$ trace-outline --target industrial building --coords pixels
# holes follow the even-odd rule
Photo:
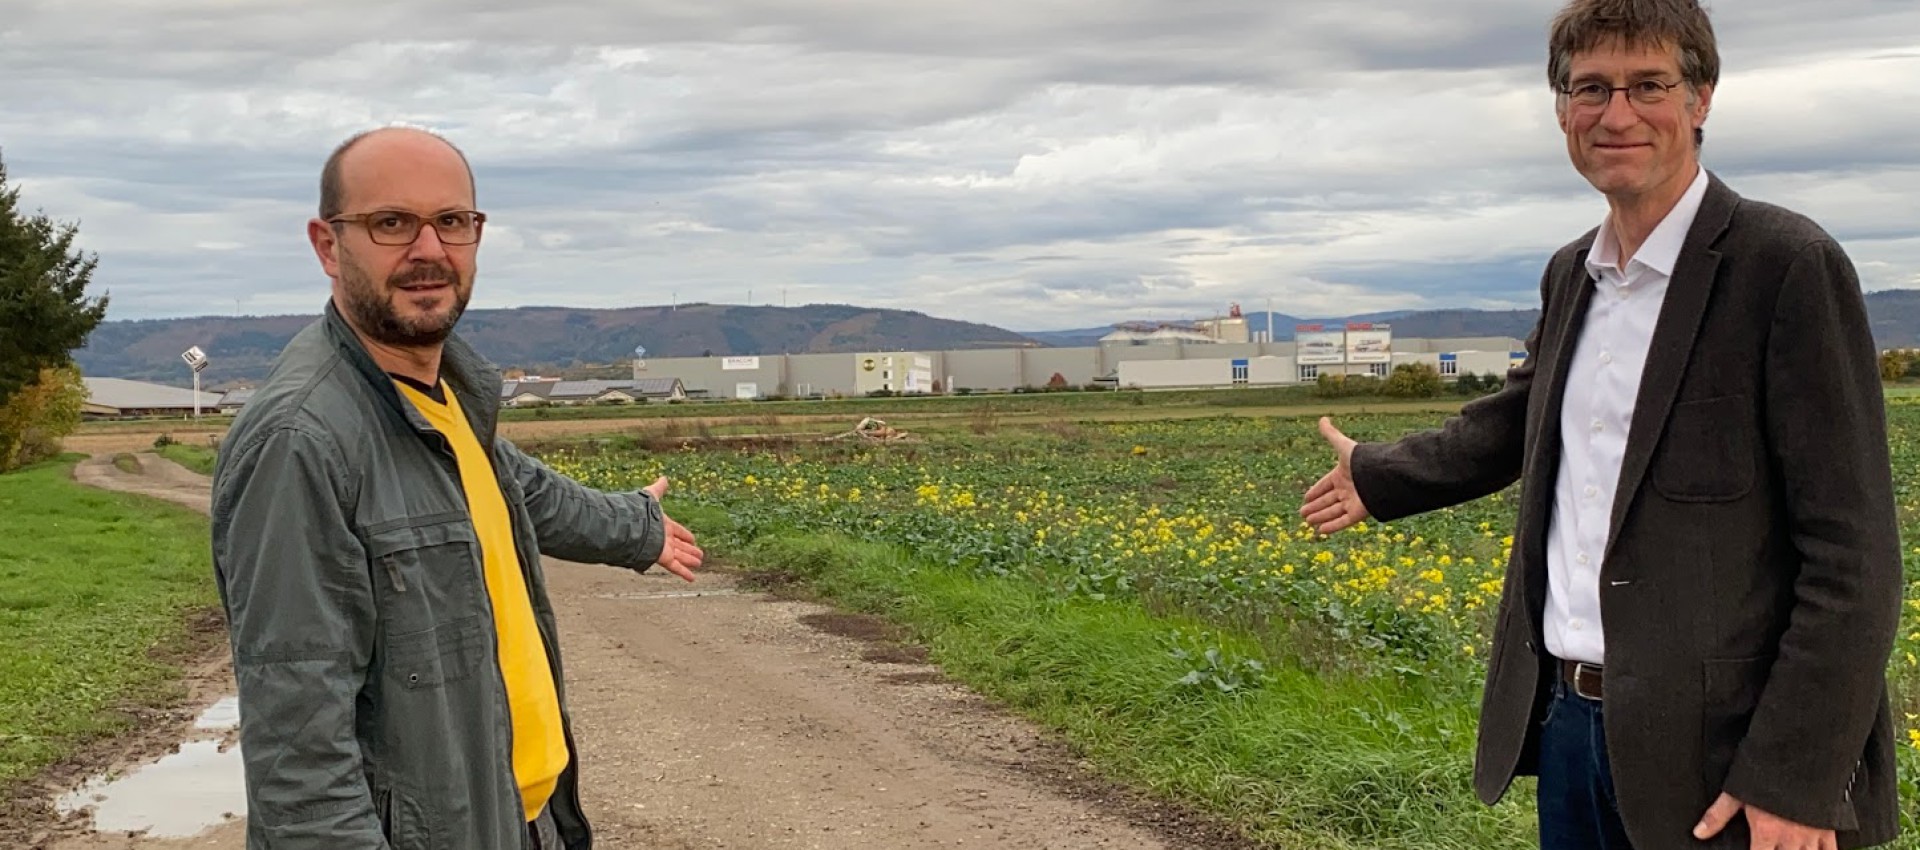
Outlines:
[[[1121,325],[1094,347],[1036,348],[672,358],[634,361],[634,378],[678,378],[691,398],[823,397],[929,393],[998,392],[1059,386],[1142,390],[1312,383],[1322,374],[1386,375],[1400,363],[1427,362],[1449,379],[1465,374],[1501,374],[1524,357],[1522,341],[1506,337],[1438,339],[1394,339],[1389,325],[1297,326],[1293,342],[1250,342],[1244,319],[1230,318],[1191,325]]]
[[[1292,343],[1258,345],[1259,353],[1218,351],[1176,360],[1122,360],[1115,369],[1117,386],[1136,390],[1295,384],[1316,382],[1322,375],[1370,376],[1384,378],[1402,363],[1427,363],[1445,380],[1469,374],[1502,376],[1526,357],[1521,341],[1505,337],[1445,339],[1393,339],[1390,324],[1350,323],[1343,326],[1297,325]]]

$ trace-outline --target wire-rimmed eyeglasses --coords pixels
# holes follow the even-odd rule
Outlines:
[[[1605,108],[1612,100],[1615,92],[1626,92],[1629,101],[1634,104],[1645,106],[1657,105],[1667,100],[1673,89],[1683,86],[1684,82],[1667,83],[1656,79],[1642,79],[1625,86],[1610,86],[1604,83],[1593,81],[1577,83],[1562,88],[1561,93],[1569,98],[1572,104],[1584,109]]]

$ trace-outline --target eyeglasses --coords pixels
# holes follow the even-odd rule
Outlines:
[[[479,241],[487,215],[478,211],[460,210],[437,213],[429,219],[406,211],[383,210],[367,213],[335,216],[327,220],[331,223],[358,222],[363,225],[374,243],[389,246],[411,245],[417,238],[422,226],[430,222],[442,243],[450,245],[470,245]]]
[[[1569,97],[1573,105],[1586,109],[1604,108],[1612,101],[1614,92],[1625,91],[1631,103],[1646,106],[1656,105],[1666,101],[1673,89],[1682,86],[1684,82],[1667,83],[1653,79],[1643,79],[1623,87],[1610,86],[1597,82],[1585,82],[1562,88],[1561,93]]]

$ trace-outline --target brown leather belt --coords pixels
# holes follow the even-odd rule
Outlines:
[[[1603,696],[1604,669],[1602,665],[1560,659],[1559,664],[1561,680],[1576,694],[1589,700],[1600,701]]]

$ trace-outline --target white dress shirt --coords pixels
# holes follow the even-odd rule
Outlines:
[[[1543,624],[1546,651],[1560,659],[1601,664],[1605,663],[1600,602],[1600,571],[1632,416],[1651,340],[1673,270],[1709,182],[1703,167],[1685,194],[1622,269],[1611,217],[1603,220],[1585,264],[1595,289],[1567,376],[1561,414],[1561,452],[1547,542],[1549,582]]]

